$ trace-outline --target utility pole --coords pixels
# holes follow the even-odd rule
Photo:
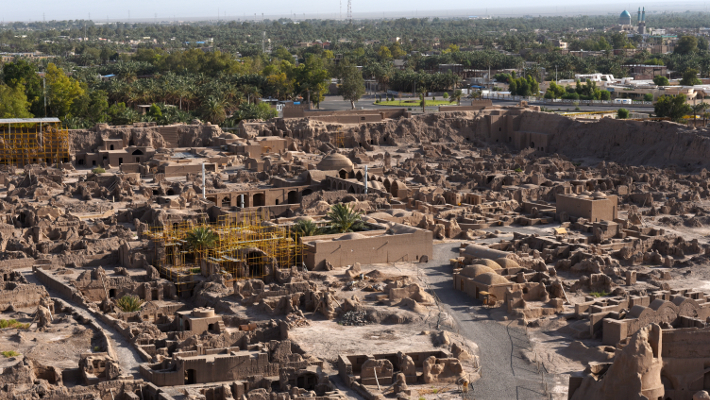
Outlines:
[[[369,166],[365,165],[364,180],[364,192],[367,196],[368,192],[368,167]]]
[[[202,192],[203,200],[206,199],[206,192],[205,169],[205,165],[203,161],[202,166]]]

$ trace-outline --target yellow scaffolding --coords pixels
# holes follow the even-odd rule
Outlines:
[[[185,221],[153,227],[145,233],[153,240],[155,254],[153,260],[153,264],[165,278],[175,283],[179,295],[185,290],[190,290],[195,283],[192,276],[200,274],[202,261],[216,267],[218,273],[225,275],[227,283],[245,279],[263,278],[282,268],[289,268],[302,262],[303,250],[297,234],[291,230],[290,225],[276,225],[264,223],[266,215],[254,213],[221,215],[215,223]],[[196,249],[191,247],[187,236],[197,228],[208,228],[218,236],[213,247],[204,249]]]
[[[22,166],[33,163],[55,164],[70,161],[69,148],[69,137],[68,130],[61,126],[60,120],[56,118],[29,118],[27,119],[0,119],[0,164]]]
[[[345,146],[345,135],[342,130],[342,128],[338,128],[338,129],[335,133],[331,138],[331,144],[338,148],[344,148]]]

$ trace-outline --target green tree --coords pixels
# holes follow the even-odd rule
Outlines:
[[[280,59],[283,60],[293,61],[291,54],[284,46],[280,45],[278,46],[271,52],[272,56]]]
[[[156,121],[162,118],[163,116],[162,112],[160,108],[156,103],[152,104],[148,112],[148,115],[154,118]]]
[[[654,106],[654,111],[657,117],[667,117],[676,122],[680,121],[686,115],[692,112],[692,108],[686,103],[687,97],[683,94],[679,94],[675,96],[669,95],[660,96]]]
[[[108,122],[108,114],[107,114],[109,107],[107,93],[101,90],[90,90],[82,96],[78,98],[72,103],[71,114],[74,119],[78,119],[76,125],[90,126],[100,122]],[[66,123],[69,118],[65,118],[64,122]]]
[[[320,230],[317,226],[312,220],[308,219],[303,219],[296,222],[293,229],[298,235],[302,237],[313,236],[320,234]]]
[[[322,58],[314,54],[309,54],[304,63],[293,69],[293,74],[295,90],[297,94],[305,95],[307,101],[312,102],[317,105],[323,100],[324,95],[328,88],[328,84],[330,76]]]
[[[653,101],[654,96],[653,95],[652,93],[648,93],[644,94],[644,101],[649,102]]]
[[[660,75],[653,78],[654,85],[655,84],[659,86],[668,86],[670,83],[667,77]]]
[[[381,60],[386,61],[390,60],[394,57],[393,56],[390,50],[387,46],[383,45],[378,49],[378,55]]]
[[[196,227],[186,235],[186,240],[189,246],[193,251],[197,260],[200,260],[204,254],[204,251],[214,247],[219,239],[219,237],[210,227]]]
[[[348,204],[339,203],[332,206],[326,217],[330,222],[330,228],[337,233],[343,233],[356,231],[365,229],[361,217],[361,213],[354,211]]]
[[[203,103],[201,112],[202,116],[205,120],[214,124],[220,124],[225,121],[227,116],[226,111],[226,103],[223,99],[213,96],[209,96]]]
[[[402,49],[399,43],[395,42],[389,48],[390,51],[393,58],[397,59],[405,56],[406,54]]]
[[[629,116],[629,110],[622,108],[621,108],[617,110],[617,118],[620,119],[627,119]]]
[[[698,48],[698,41],[697,37],[693,36],[686,35],[681,37],[678,41],[674,49],[674,54],[689,54],[695,52],[697,52]]]
[[[7,63],[2,66],[2,76],[5,83],[13,89],[18,85],[22,85],[29,104],[30,102],[29,111],[35,115],[39,115],[44,116],[42,80],[38,75],[37,66],[23,59],[20,59],[13,62]]]
[[[112,104],[108,109],[108,117],[111,124],[116,125],[127,125],[131,124],[140,120],[140,117],[136,111],[131,108],[129,108],[123,103],[121,102],[116,104]]]
[[[566,92],[565,88],[561,85],[557,85],[554,81],[551,81],[547,91],[546,92],[544,97],[548,99],[557,99],[562,97]]]
[[[458,106],[459,104],[460,106],[461,99],[463,95],[463,94],[462,90],[458,89],[456,89],[453,93],[449,100],[450,103],[456,102]]]
[[[696,69],[690,68],[683,72],[681,82],[680,80],[680,85],[687,86],[699,85],[702,82],[697,78],[698,72]]]
[[[138,296],[130,295],[125,295],[116,301],[116,306],[124,312],[134,312],[139,311],[142,306],[143,302]]]
[[[365,93],[364,80],[361,73],[355,65],[345,65],[342,69],[340,82],[339,93],[344,99],[350,101],[351,108],[355,110],[355,102],[359,100]]]
[[[0,118],[30,118],[34,116],[29,111],[30,104],[26,98],[24,86],[20,84],[11,87],[5,84],[0,84]]]
[[[85,90],[80,83],[76,80],[67,76],[62,69],[58,68],[55,64],[49,63],[47,67],[46,76],[47,87],[48,107],[51,115],[61,118],[65,118],[69,116],[73,103],[85,94]]]

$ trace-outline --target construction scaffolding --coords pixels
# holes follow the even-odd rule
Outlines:
[[[338,148],[344,148],[345,146],[345,135],[342,130],[342,128],[338,128],[338,129],[331,138],[331,144]]]
[[[70,161],[69,146],[69,134],[67,129],[61,126],[60,120],[56,118],[29,118],[27,119],[0,119],[0,164],[19,166],[35,163],[55,164]]]
[[[221,215],[216,224],[187,221],[152,228],[145,233],[152,239],[155,251],[153,263],[162,276],[175,284],[179,295],[186,290],[191,290],[196,283],[194,276],[201,274],[203,266],[211,273],[223,274],[228,284],[239,280],[261,278],[273,275],[280,269],[286,269],[302,263],[303,250],[297,234],[292,230],[290,225],[281,225],[265,224],[266,217],[255,213]],[[200,229],[206,229],[215,234],[216,239],[212,245],[202,248],[197,247],[189,237]]]

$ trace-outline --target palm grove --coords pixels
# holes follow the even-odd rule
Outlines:
[[[518,95],[537,95],[540,81],[554,79],[549,73],[556,70],[559,79],[595,72],[624,76],[624,63],[662,64],[682,73],[687,83],[710,74],[710,54],[707,40],[692,35],[681,38],[673,54],[653,55],[641,50],[632,56],[614,55],[613,49],[638,47],[642,38],[600,29],[616,24],[613,16],[583,17],[502,18],[475,20],[410,19],[359,21],[352,24],[330,20],[241,22],[203,23],[172,25],[118,23],[97,25],[90,21],[55,21],[44,23],[13,23],[0,27],[0,52],[40,51],[53,57],[35,63],[21,60],[3,64],[0,88],[0,117],[54,116],[62,119],[67,126],[75,128],[88,127],[100,122],[124,124],[140,121],[163,123],[187,122],[194,118],[230,127],[244,119],[266,119],[274,116],[274,111],[258,99],[268,97],[282,100],[300,98],[319,106],[333,77],[337,80],[340,94],[354,106],[364,93],[364,79],[375,79],[382,89],[411,92],[448,91],[455,94],[461,79],[451,72],[438,73],[439,64],[460,64],[467,69],[523,69],[523,75],[502,77]],[[695,28],[710,25],[710,13],[655,15],[651,27]],[[575,88],[552,87],[546,97],[581,99],[603,99],[609,94],[591,85],[579,85]],[[604,57],[576,57],[554,50],[553,39],[568,41],[570,49],[603,50]],[[302,44],[317,40],[329,41],[331,50]],[[146,116],[133,111],[136,104],[153,104]],[[276,45],[270,53],[261,50],[264,35]],[[134,48],[125,43],[151,38]],[[395,68],[394,60],[403,59],[405,68]],[[67,40],[84,36],[85,32],[90,41]],[[525,51],[546,48],[549,52]],[[595,28],[591,32],[574,28]]]

